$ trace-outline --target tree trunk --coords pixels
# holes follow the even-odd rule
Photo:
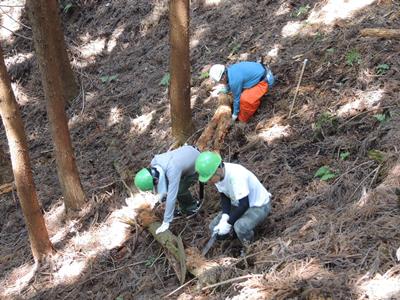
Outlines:
[[[29,16],[32,26],[33,36],[36,53],[40,68],[46,101],[46,106],[55,148],[55,153],[58,175],[67,211],[80,209],[85,202],[85,196],[81,184],[76,164],[70,136],[65,108],[66,97],[64,91],[65,86],[62,74],[65,73],[63,59],[59,59],[60,51],[60,47],[64,47],[63,37],[61,37],[60,21],[57,12],[57,1],[33,0],[28,0],[27,4]]]
[[[32,174],[26,138],[22,121],[18,105],[13,94],[9,77],[5,66],[2,49],[0,47],[0,113],[5,129],[9,145],[11,157],[11,161],[18,195],[27,226],[32,252],[35,260],[39,262],[48,255],[52,253],[53,248],[48,235],[44,220],[38,201]]]
[[[189,0],[170,0],[169,10],[170,32],[170,72],[171,78],[169,90],[169,94],[171,106],[171,111],[172,133],[179,144],[183,144],[191,134],[193,129],[190,102],[190,71],[189,48]]]

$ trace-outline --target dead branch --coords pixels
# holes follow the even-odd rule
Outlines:
[[[222,146],[224,138],[230,127],[231,121],[232,107],[231,109],[232,101],[231,97],[225,94],[219,94],[218,99],[219,105],[213,117],[209,123],[196,143],[198,148],[202,151],[206,149],[212,150],[219,151]]]
[[[361,36],[374,37],[385,38],[389,39],[393,38],[396,39],[400,38],[400,30],[398,29],[375,28],[374,28],[366,28],[360,30],[360,34]]]

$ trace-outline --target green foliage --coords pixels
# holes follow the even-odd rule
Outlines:
[[[161,80],[159,84],[159,85],[164,86],[169,86],[170,80],[170,74],[168,73],[166,73]]]
[[[350,156],[350,152],[348,151],[341,151],[339,155],[341,160],[347,160],[349,157]]]
[[[391,67],[387,64],[380,64],[376,67],[376,71],[377,75],[383,75],[387,73],[387,72],[390,68]]]
[[[145,266],[148,267],[152,267],[155,262],[157,258],[154,256],[149,256],[145,262]]]
[[[314,37],[317,42],[320,41],[322,41],[324,36],[324,34],[318,31]]]
[[[329,48],[325,51],[329,54],[333,54],[336,50],[335,48]]]
[[[336,177],[336,174],[332,172],[328,166],[323,166],[319,168],[315,174],[314,177],[317,177],[321,179],[319,180],[326,181],[327,181]]]
[[[109,83],[113,81],[116,81],[118,77],[118,75],[110,75],[112,76],[106,75],[104,75],[100,77],[101,82],[104,83]]]
[[[68,5],[67,3],[63,9],[63,11],[66,15],[67,14],[69,10],[73,7],[72,3],[68,3]]]
[[[201,72],[199,78],[200,79],[204,79],[209,77],[209,72],[208,71],[206,72]]]
[[[230,52],[230,56],[231,55],[238,53],[241,47],[241,43],[240,43],[233,41],[229,46],[231,50]]]
[[[368,158],[369,158],[379,163],[379,164],[383,163],[385,159],[384,154],[384,152],[374,149],[368,151]]]
[[[374,115],[374,118],[378,120],[378,121],[382,123],[386,121],[387,120],[387,116],[384,114],[378,114]]]
[[[122,296],[118,296],[115,300],[124,300]]]
[[[353,49],[347,53],[346,56],[346,63],[351,66],[354,66],[354,64],[360,64],[361,62],[361,54],[355,49]]]
[[[323,112],[318,118],[316,122],[315,123],[315,127],[316,129],[320,129],[324,126],[328,125],[332,126],[337,122],[336,117],[329,112]]]
[[[306,14],[307,14],[310,9],[311,8],[309,4],[305,5],[303,5],[296,9],[292,14],[293,17],[300,17]]]

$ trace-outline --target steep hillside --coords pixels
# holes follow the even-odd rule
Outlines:
[[[236,124],[227,135],[222,155],[226,161],[239,162],[255,173],[273,195],[273,209],[268,219],[259,229],[246,264],[237,266],[239,274],[261,274],[252,278],[204,290],[198,289],[195,280],[169,297],[184,299],[388,299],[400,298],[400,278],[396,252],[400,244],[399,192],[400,186],[399,144],[400,140],[400,75],[400,40],[360,36],[363,28],[400,28],[400,3],[388,0],[372,1],[317,0],[303,1],[272,0],[242,1],[196,0],[191,3],[191,44],[193,120],[197,129],[188,142],[194,143],[214,113],[216,102],[209,94],[207,80],[201,74],[211,64],[264,59],[278,77],[277,84],[264,99],[258,112],[246,126]],[[130,208],[124,203],[128,195],[124,182],[131,186],[134,173],[149,162],[153,155],[167,150],[172,144],[167,87],[160,82],[168,70],[169,47],[168,26],[168,1],[115,0],[111,1],[64,1],[60,5],[70,57],[81,86],[81,95],[69,105],[70,128],[81,178],[89,203],[85,216],[76,221],[63,221],[61,192],[58,184],[41,83],[31,40],[22,38],[32,36],[29,28],[19,25],[15,35],[2,40],[7,65],[24,118],[36,184],[52,240],[58,252],[53,264],[34,277],[30,276],[33,262],[21,211],[15,193],[1,195],[0,240],[0,299],[159,299],[181,286],[162,250],[147,232],[123,222]],[[175,220],[170,231],[182,236],[185,246],[203,247],[209,237],[206,227],[218,210],[218,195],[213,187],[208,186],[205,206],[195,218]],[[234,240],[216,244],[208,257],[238,256],[238,245]],[[308,60],[291,117],[288,117],[304,59]],[[326,182],[315,176],[318,169],[326,165],[334,177]],[[28,24],[23,7],[4,8],[8,15],[20,12],[20,22]],[[0,143],[6,145],[5,132],[0,128]],[[2,21],[10,17],[2,13]]]

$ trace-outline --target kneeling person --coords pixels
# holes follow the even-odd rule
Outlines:
[[[263,221],[265,220],[271,209],[270,199],[271,195],[260,182],[255,175],[244,167],[238,164],[222,162],[220,155],[214,152],[202,152],[196,160],[196,170],[199,174],[199,178],[200,182],[212,182],[220,193],[221,198],[220,200],[222,212],[217,215],[210,224],[210,230],[221,236],[228,234],[233,228],[237,236],[243,245],[247,245],[254,240],[254,228]]]

